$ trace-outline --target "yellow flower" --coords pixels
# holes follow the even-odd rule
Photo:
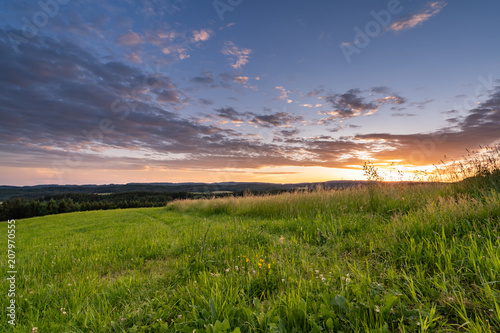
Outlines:
[[[268,264],[268,268],[270,269],[271,268],[271,264]]]
[[[246,258],[246,262],[249,262],[249,260],[250,259]]]
[[[262,264],[260,263],[257,264],[260,266],[262,266]]]

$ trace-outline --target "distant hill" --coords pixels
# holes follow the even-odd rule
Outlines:
[[[35,198],[54,195],[71,193],[94,194],[104,194],[128,192],[138,191],[145,192],[156,192],[171,193],[178,192],[201,193],[209,193],[223,191],[231,192],[248,191],[262,191],[285,190],[312,188],[319,186],[326,188],[344,188],[361,185],[367,183],[364,181],[329,181],[325,182],[286,184],[282,184],[251,182],[233,182],[211,183],[136,183],[120,184],[98,185],[54,185],[20,186],[0,186],[0,202],[12,198]]]

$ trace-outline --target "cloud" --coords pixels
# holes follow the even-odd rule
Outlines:
[[[298,122],[303,120],[303,116],[296,116],[289,113],[283,112],[279,112],[271,115],[258,115],[252,118],[250,123],[254,123],[260,125],[260,126],[269,128],[274,126],[275,127],[284,127],[289,126],[289,124]]]
[[[174,90],[164,90],[156,94],[156,100],[161,103],[179,103],[180,101],[179,95],[178,91]]]
[[[386,30],[397,32],[406,30],[414,28],[419,25],[423,24],[424,22],[428,20],[442,11],[447,4],[446,1],[434,1],[426,4],[424,9],[418,12],[412,13],[403,18],[396,21],[391,24]]]
[[[211,72],[204,72],[200,75],[202,76],[195,77],[190,80],[192,82],[200,84],[213,85],[214,83],[213,73]]]
[[[209,39],[211,36],[211,30],[207,29],[202,29],[200,30],[195,30],[192,32],[193,36],[192,41],[195,42],[205,41]]]
[[[288,94],[292,92],[286,89],[282,86],[275,86],[274,89],[279,91],[280,93],[280,95],[274,99],[277,100],[286,100],[289,104],[291,100],[291,99],[288,98]]]
[[[249,78],[245,76],[235,76],[233,80],[234,80],[234,82],[241,84],[246,84],[248,82]]]
[[[129,46],[133,46],[144,43],[144,42],[140,36],[136,33],[132,31],[129,32],[124,34],[119,35],[117,39],[117,44],[122,45]]]
[[[330,111],[320,111],[319,114],[329,116],[318,121],[315,124],[327,124],[333,121],[350,119],[355,117],[373,115],[378,111],[380,107],[390,104],[395,105],[401,105],[407,103],[406,99],[393,92],[390,88],[383,86],[385,87],[375,87],[364,90],[357,88],[350,89],[345,94],[330,94],[318,98],[325,100],[328,105],[334,109]],[[386,95],[385,97],[374,98],[373,94]],[[316,107],[322,107],[322,104],[317,104]],[[336,128],[337,131],[343,128]]]
[[[390,115],[393,117],[412,117],[417,116],[416,114],[412,113],[394,113]]]
[[[244,122],[244,114],[241,113],[237,111],[232,107],[227,107],[225,108],[215,109],[217,117],[228,119],[232,121],[233,122],[240,123]]]
[[[140,55],[141,54],[135,53],[133,53],[129,55],[129,58],[131,62],[138,63],[142,63],[142,59]]]
[[[281,136],[288,137],[293,137],[297,136],[300,132],[300,130],[296,129],[292,129],[294,130],[283,130],[279,131],[279,133]]]
[[[407,100],[404,98],[400,96],[396,95],[390,95],[382,98],[378,98],[374,100],[380,104],[380,105],[387,104],[394,104],[398,105],[406,103]]]
[[[324,89],[320,88],[321,89],[315,89],[307,94],[307,97],[314,97],[324,92]]]
[[[212,105],[215,103],[211,100],[203,98],[199,98],[198,101],[201,104],[207,106]]]
[[[332,94],[324,97],[325,101],[335,110],[321,114],[329,115],[328,121],[336,119],[347,119],[363,115],[370,115],[376,113],[379,107],[375,102],[367,102],[364,97],[360,95],[361,91],[358,89],[352,89],[343,94]]]
[[[237,47],[234,43],[230,41],[226,41],[223,48],[221,52],[225,55],[230,57],[230,60],[233,62],[229,65],[235,69],[241,69],[242,66],[246,65],[249,61],[249,56],[253,50],[250,49]]]
[[[379,94],[383,94],[387,95],[391,94],[392,90],[389,87],[385,86],[378,86],[376,87],[372,87],[370,90],[371,92]]]

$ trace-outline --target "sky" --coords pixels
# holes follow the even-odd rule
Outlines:
[[[285,183],[364,179],[362,167],[367,160],[381,168],[391,166],[410,175],[417,170],[431,170],[434,164],[460,159],[470,150],[500,143],[500,84],[499,1],[488,0],[473,1],[361,0],[357,1],[241,0],[104,0],[100,1],[74,0],[0,1],[0,185],[147,183],[152,182],[214,182],[247,181]]]

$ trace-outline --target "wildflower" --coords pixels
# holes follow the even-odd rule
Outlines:
[[[253,274],[256,274],[256,272],[257,271],[253,270]]]
[[[230,268],[228,268],[224,271],[226,271],[227,274],[230,270]]]
[[[159,322],[162,322],[162,319],[160,318],[156,320]]]
[[[350,278],[346,278],[345,282],[346,280],[346,283],[350,283],[351,281],[351,279]]]
[[[238,271],[239,271],[239,267],[237,266],[235,266],[235,270]]]
[[[378,305],[375,305],[375,310],[376,312],[380,312],[380,309]]]
[[[30,290],[30,294],[33,294],[35,292],[31,291]]]
[[[272,268],[271,267],[271,264],[268,264],[268,269]]]
[[[249,262],[249,260],[250,259],[246,258],[246,262]]]
[[[32,333],[37,333],[38,332],[38,328],[37,327],[33,327],[32,329]]]
[[[260,263],[258,263],[258,266],[262,266],[262,264]]]
[[[285,281],[285,279],[282,279],[283,284]]]
[[[181,319],[182,317],[182,315],[178,315],[178,318]]]
[[[282,235],[279,239],[279,243],[281,246],[284,242],[284,238]]]
[[[70,284],[69,282],[68,286],[72,286],[71,282]]]
[[[64,315],[68,314],[64,311],[61,313]]]

